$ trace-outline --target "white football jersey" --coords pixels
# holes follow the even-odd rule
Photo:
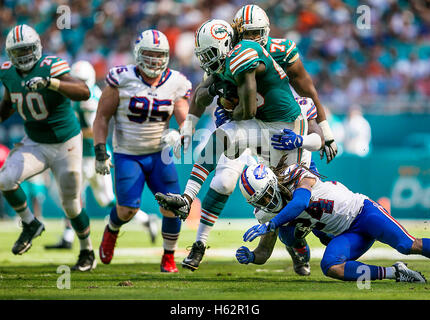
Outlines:
[[[120,101],[116,112],[114,116],[114,121],[113,144],[114,152],[126,154],[137,155],[149,154],[161,151],[165,145],[161,140],[164,131],[168,128],[170,119],[173,113],[175,103],[178,99],[185,98],[189,98],[191,91],[191,82],[183,75],[179,72],[174,70],[168,69],[162,74],[160,82],[157,86],[153,87],[146,83],[138,71],[137,66],[129,65],[112,68],[109,72],[106,78],[107,83],[113,87],[118,88]]]
[[[323,232],[338,235],[348,229],[355,218],[361,211],[364,201],[368,197],[362,194],[355,193],[350,190],[341,183],[336,181],[328,181],[324,182],[318,179],[312,189],[309,207],[304,211],[295,219],[295,223],[304,227],[315,228]]]
[[[306,234],[315,228],[323,232],[338,235],[347,230],[357,215],[361,212],[364,202],[368,197],[362,194],[353,192],[341,183],[336,181],[328,181],[324,182],[309,172],[305,172],[300,178],[311,177],[318,179],[312,189],[310,202],[308,208],[304,211],[295,219],[287,224],[292,225],[296,225],[299,230]],[[254,215],[260,223],[264,223],[273,218],[277,214],[262,210],[254,210]]]

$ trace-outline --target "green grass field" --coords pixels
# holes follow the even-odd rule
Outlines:
[[[77,239],[72,251],[46,251],[42,246],[56,241],[62,231],[62,222],[58,220],[45,220],[46,231],[38,238],[33,241],[33,247],[22,256],[14,256],[11,252],[11,248],[20,231],[15,221],[0,222],[0,299],[96,299],[195,300],[273,300],[316,299],[320,300],[391,299],[430,299],[430,284],[420,284],[398,283],[388,280],[372,282],[370,289],[359,289],[356,282],[343,282],[324,277],[319,266],[320,258],[323,248],[319,241],[310,235],[308,239],[313,255],[311,262],[311,277],[300,277],[294,273],[290,257],[279,242],[273,256],[265,265],[240,265],[234,258],[235,249],[244,244],[241,239],[243,232],[255,221],[243,220],[238,222],[223,220],[219,221],[210,235],[210,246],[199,270],[193,272],[181,268],[180,263],[187,254],[186,247],[190,247],[195,238],[195,231],[183,223],[176,259],[180,272],[176,274],[166,274],[159,271],[162,248],[161,235],[153,246],[149,241],[149,237],[140,225],[133,223],[126,225],[121,232],[116,249],[116,255],[110,265],[104,265],[100,262],[94,271],[87,273],[71,273],[70,289],[57,289],[57,280],[63,274],[57,273],[57,268],[62,265],[72,265],[76,261],[79,250]],[[382,244],[376,244],[369,252],[372,256],[372,260],[360,260],[372,264],[389,266],[399,259],[395,251]],[[429,278],[430,274],[430,264],[428,260],[402,256],[402,260],[409,263],[410,268],[420,271]],[[102,220],[93,220],[91,237],[95,248],[98,249],[104,225]],[[426,233],[426,223],[405,224],[411,234],[422,238]],[[389,255],[378,258],[377,253],[379,249]],[[254,248],[257,244],[251,243],[249,247]]]

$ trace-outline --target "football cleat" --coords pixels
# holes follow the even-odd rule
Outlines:
[[[23,229],[18,239],[15,243],[12,249],[13,254],[20,255],[26,252],[31,248],[32,244],[32,240],[40,235],[45,229],[44,224],[35,218],[32,222],[28,224],[24,222],[22,222]]]
[[[155,243],[157,235],[158,235],[158,228],[157,217],[155,214],[152,214],[148,215],[148,221],[143,224],[145,228],[147,228],[149,232],[151,243]]]
[[[182,220],[185,221],[189,214],[191,207],[191,205],[186,197],[179,194],[175,194],[169,193],[165,194],[158,192],[155,195],[155,197],[161,207],[167,210],[171,211],[178,217]]]
[[[202,241],[198,241],[194,243],[193,244],[191,250],[188,256],[184,259],[182,263],[182,267],[185,268],[189,269],[193,271],[197,270],[202,259],[205,253],[206,248],[203,242]]]
[[[309,276],[310,274],[310,270],[309,257],[308,252],[300,252],[296,249],[288,246],[286,246],[286,248],[292,258],[294,270],[298,275],[305,276]]]
[[[393,266],[395,269],[396,282],[416,282],[425,283],[427,282],[425,277],[419,272],[407,268],[407,264],[402,262],[396,262]]]
[[[82,272],[89,271],[96,268],[97,262],[95,258],[94,251],[92,250],[81,250],[78,259],[77,263],[70,269],[73,271],[80,271]]]
[[[160,268],[161,272],[173,273],[177,273],[178,271],[176,264],[174,260],[174,254],[169,254],[165,253],[167,254],[163,254],[161,263]]]
[[[72,242],[67,241],[63,238],[60,238],[62,239],[58,242],[54,244],[50,245],[45,245],[45,249],[49,250],[52,249],[71,249],[72,247]]]
[[[116,243],[118,235],[118,231],[116,232],[110,230],[108,226],[106,226],[104,232],[103,236],[102,241],[99,248],[99,256],[101,261],[105,264],[109,264],[113,258],[114,250]]]

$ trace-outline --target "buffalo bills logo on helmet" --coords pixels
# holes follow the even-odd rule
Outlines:
[[[256,179],[262,179],[266,177],[268,173],[266,166],[264,164],[260,164],[259,166],[254,169],[253,173]]]

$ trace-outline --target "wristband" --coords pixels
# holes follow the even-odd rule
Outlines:
[[[312,134],[302,136],[303,138],[302,148],[303,148],[309,151],[316,151],[320,150],[322,146],[321,143],[321,137],[316,133],[310,133]]]
[[[200,118],[192,114],[187,114],[186,118],[180,130],[181,135],[184,135],[184,133],[190,134],[191,135],[193,133],[196,126]]]
[[[106,151],[106,145],[101,143],[98,143],[94,148],[95,153],[97,162],[98,161],[104,161],[110,158]]]
[[[59,79],[55,78],[50,78],[49,81],[48,89],[55,90],[53,91],[58,91],[60,86],[60,82],[61,82]]]
[[[319,122],[319,126],[320,126],[323,133],[324,139],[327,141],[334,140],[334,137],[329,125],[328,121],[326,120]]]

